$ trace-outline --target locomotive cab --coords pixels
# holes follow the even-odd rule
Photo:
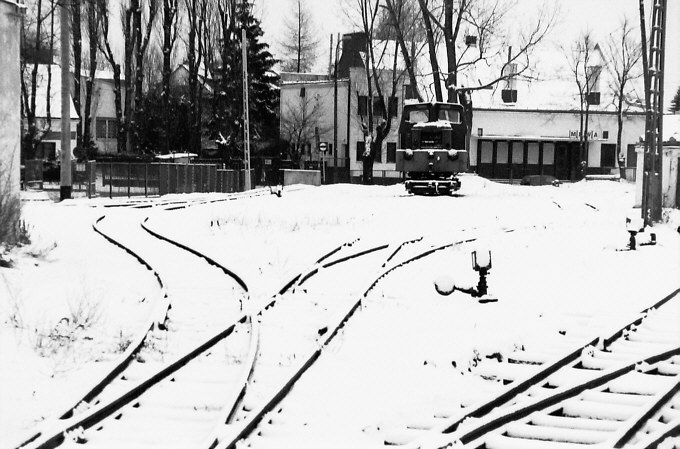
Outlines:
[[[405,186],[409,193],[429,193],[433,194],[452,193],[460,188],[460,181],[456,175],[467,168],[467,153],[465,149],[466,127],[463,122],[464,110],[460,104],[436,102],[438,103],[417,103],[405,105],[399,129],[399,147],[397,151],[396,168],[406,174]]]

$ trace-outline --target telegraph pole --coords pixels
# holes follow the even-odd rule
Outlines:
[[[249,123],[249,107],[248,84],[247,51],[247,41],[245,25],[245,9],[244,11],[244,22],[242,32],[242,56],[243,78],[243,99],[244,121],[244,146],[245,172],[246,170],[244,187],[246,191],[251,189],[250,166],[250,146]]]
[[[644,67],[645,71],[645,78],[647,118],[646,122],[643,185],[642,217],[646,226],[661,220],[662,210],[662,166],[663,144],[663,110],[664,72],[667,0],[654,0],[653,6],[648,64]],[[640,9],[642,29],[644,34],[644,17],[643,0]]]
[[[60,171],[60,200],[70,199],[72,192],[71,155],[71,131],[70,108],[70,64],[69,60],[70,44],[70,23],[68,7],[71,0],[62,0],[60,10],[60,24],[61,28],[60,41],[61,47],[60,51],[61,71],[61,140]]]

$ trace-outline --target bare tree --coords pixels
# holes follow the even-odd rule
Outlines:
[[[288,17],[284,18],[285,35],[288,36],[288,40],[280,42],[283,52],[282,71],[307,72],[311,71],[316,60],[319,41],[316,37],[312,18],[305,0],[292,0],[293,5],[292,12],[292,17]]]
[[[52,75],[51,66],[54,50],[54,33],[56,1],[50,0],[47,5],[41,0],[36,0],[27,4],[28,8],[26,15],[22,17],[22,43],[20,64],[21,68],[21,103],[22,115],[26,120],[26,127],[23,135],[22,154],[22,159],[34,159],[37,147],[51,128],[51,93]],[[44,95],[45,100],[45,116],[43,121],[37,115],[38,97]],[[49,20],[50,31],[46,32],[43,27],[45,20]],[[46,64],[46,74],[39,70],[41,64]],[[44,93],[39,92],[39,88],[45,89]]]
[[[623,125],[623,116],[628,104],[626,99],[630,82],[642,76],[642,72],[640,64],[642,53],[640,43],[634,36],[634,30],[628,19],[624,18],[619,31],[615,34],[610,35],[606,45],[606,56],[609,68],[613,75],[610,87],[612,91],[617,111],[617,138],[616,149],[619,161],[623,162],[623,151],[621,144]]]
[[[404,0],[386,0],[386,8],[389,14],[391,27],[395,30],[395,36],[403,58],[413,91],[418,99],[418,101],[422,101],[423,99],[419,91],[415,71],[413,65],[413,57],[416,55],[410,55],[406,43],[406,32],[413,29],[414,20],[407,21],[404,17],[415,17],[414,13],[408,15],[408,11],[403,11],[406,9]]]
[[[321,134],[330,131],[331,127],[322,125],[324,118],[321,102],[319,95],[313,97],[303,96],[299,97],[299,103],[285,105],[281,113],[281,129],[282,137],[289,142],[291,147],[289,155],[295,164],[299,164],[302,155],[306,146],[312,143],[317,132]]]
[[[581,168],[581,178],[585,175],[589,142],[589,114],[591,104],[599,104],[599,80],[602,68],[600,45],[595,44],[590,31],[584,31],[570,48],[564,51],[568,63],[570,74],[577,87],[579,104],[579,160]]]
[[[81,0],[70,0],[71,23],[73,62],[73,85],[72,100],[75,108],[80,117],[82,114],[81,102],[82,50],[81,6]],[[82,149],[83,139],[82,124],[82,119],[79,119],[76,129],[76,146]]]
[[[162,101],[164,105],[163,112],[163,124],[165,133],[164,142],[165,151],[169,152],[170,148],[169,135],[170,135],[169,124],[170,123],[169,116],[170,110],[169,106],[170,96],[170,80],[172,72],[172,55],[178,35],[179,4],[179,0],[162,0],[161,22],[162,32],[162,54],[163,58],[162,69]]]
[[[99,25],[101,18],[101,5],[99,1],[91,0],[86,3],[86,34],[88,38],[88,58],[86,61],[88,72],[85,82],[85,107],[82,113],[83,127],[82,141],[80,145],[81,151],[84,147],[88,149],[93,147],[93,140],[91,131],[92,127],[92,119],[94,82],[98,65],[97,55],[101,29]],[[88,158],[89,154],[85,153]]]
[[[348,14],[358,17],[359,26],[366,38],[366,47],[363,57],[363,65],[366,84],[367,97],[369,102],[366,117],[361,116],[366,148],[362,158],[363,170],[363,182],[368,184],[372,183],[372,174],[375,155],[379,152],[392,127],[392,116],[389,112],[387,105],[395,101],[398,86],[403,77],[403,72],[397,69],[399,49],[399,42],[379,39],[379,28],[378,13],[381,6],[381,0],[354,0],[346,5]],[[378,110],[380,119],[376,121],[374,108]],[[386,103],[384,93],[387,93],[388,100]],[[357,85],[357,96],[361,94]],[[393,60],[388,60],[391,55]]]
[[[121,74],[122,70],[121,65],[111,45],[112,39],[110,32],[110,23],[109,0],[98,0],[100,11],[100,18],[99,22],[100,32],[100,49],[106,60],[113,72],[114,88],[114,99],[116,119],[117,145],[117,150],[119,153],[125,151],[126,146],[125,133],[125,118],[123,108],[123,88],[121,78]]]
[[[520,76],[531,69],[530,58],[533,51],[545,38],[555,22],[556,12],[545,9],[540,10],[534,22],[525,26],[519,34],[510,37],[506,26],[508,14],[516,4],[501,0],[441,0],[440,5],[435,1],[427,2],[423,0],[420,4],[422,13],[429,15],[429,20],[433,26],[433,32],[427,34],[430,42],[436,39],[435,29],[443,34],[446,51],[447,72],[441,73],[439,68],[441,64],[433,65],[433,77],[444,77],[448,93],[448,102],[456,102],[458,91],[462,88],[461,77],[479,66],[495,67],[496,71],[483,80],[478,79],[476,85],[464,86],[467,91],[490,88],[512,76]],[[514,63],[516,69],[511,75],[506,68]],[[435,59],[431,52],[431,60]],[[509,52],[511,46],[514,52]]]
[[[203,37],[208,8],[206,0],[184,0],[188,29],[188,40],[186,46],[188,65],[188,76],[190,128],[191,135],[189,141],[191,151],[196,152],[200,151],[202,122],[201,118],[202,108],[202,98],[203,88],[199,76],[199,72],[202,65],[205,51]]]

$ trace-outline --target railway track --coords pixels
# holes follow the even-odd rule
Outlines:
[[[115,376],[106,378],[87,407],[81,406],[50,426],[45,426],[22,447],[54,447],[73,444],[95,447],[136,447],[140,444],[182,447],[201,445],[208,447],[215,437],[208,436],[215,424],[232,422],[235,407],[241,403],[244,391],[252,375],[259,343],[259,328],[257,320],[252,320],[250,312],[239,311],[235,320],[229,320],[226,314],[217,315],[216,322],[233,321],[230,325],[209,326],[201,331],[203,337],[216,327],[220,328],[199,344],[195,343],[200,337],[190,339],[193,343],[176,341],[176,345],[184,344],[172,352],[173,356],[169,364],[164,359],[153,369],[150,363],[139,363],[140,352]],[[327,268],[361,257],[373,251],[363,249],[347,255],[342,252],[352,245],[342,245],[318,260],[316,265]],[[283,287],[261,310],[270,309],[288,290],[308,281],[316,273],[301,273]],[[201,254],[175,241],[187,255],[197,256]],[[167,324],[167,329],[174,329],[173,313],[172,306]],[[128,234],[132,230],[113,225],[117,232]],[[243,308],[252,311],[255,305],[243,304]],[[163,358],[168,360],[169,351],[163,351]],[[218,266],[224,275],[228,270]],[[341,260],[331,260],[335,255]],[[213,265],[219,264],[206,258]],[[247,337],[250,343],[243,343]]]
[[[363,278],[363,286],[360,295],[347,298],[345,313],[338,316],[333,327],[324,328],[324,333],[320,334],[315,348],[310,348],[307,356],[298,361],[297,368],[292,375],[280,381],[277,388],[271,389],[272,393],[258,402],[262,404],[258,409],[246,400],[247,405],[241,410],[241,414],[234,424],[224,429],[214,447],[219,449],[245,447],[268,447],[272,442],[269,438],[278,436],[277,425],[286,422],[284,401],[304,374],[312,367],[336,336],[341,334],[345,325],[356,312],[361,309],[363,301],[382,279],[401,267],[443,249],[456,245],[476,241],[476,236],[465,240],[443,244],[435,244],[419,238],[395,242],[388,246],[381,247],[381,262],[377,271]],[[289,443],[295,446],[295,442],[285,440],[284,446]]]
[[[466,409],[456,416],[430,420],[432,427],[418,430],[411,429],[412,441],[400,446],[408,449],[467,446],[477,448],[553,447],[564,448],[587,444],[601,444],[605,447],[655,447],[663,440],[680,434],[677,421],[680,417],[680,365],[678,324],[680,317],[680,289],[641,312],[639,317],[617,329],[608,336],[595,338],[559,357],[556,353],[516,351],[502,361],[486,361],[478,367],[477,374],[509,384],[501,394]],[[385,441],[395,446],[396,441]]]

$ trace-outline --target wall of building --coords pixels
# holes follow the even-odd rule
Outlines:
[[[20,24],[23,7],[6,0],[0,0],[0,45],[3,61],[0,65],[0,115],[0,194],[5,198],[2,203],[6,206],[10,202],[5,202],[7,198],[18,201],[20,185],[20,126],[21,122],[20,107],[20,75],[19,54]],[[9,213],[3,206],[2,214]]]
[[[349,119],[350,125],[350,141],[349,150],[351,163],[350,168],[356,171],[362,170],[361,158],[357,159],[357,143],[363,141],[362,124],[363,119],[368,120],[368,116],[359,116],[358,96],[368,94],[368,85],[364,69],[353,67],[350,71],[350,86],[351,90]],[[381,150],[380,162],[376,161],[373,167],[374,171],[395,171],[396,162],[387,162],[387,143],[398,144],[398,131],[404,99],[404,73],[399,79],[396,89],[397,105],[397,116],[391,118],[391,127],[388,136],[383,142]],[[384,71],[381,80],[381,89],[386,102],[392,91],[392,76],[391,71]],[[374,117],[374,124],[379,123],[380,117]],[[368,107],[373,107],[370,98]],[[374,87],[373,92],[375,97],[376,92]]]
[[[114,83],[112,79],[95,79],[93,90],[92,110],[93,112],[92,128],[91,132],[99,151],[103,153],[113,153],[117,152],[117,141],[115,135],[115,119],[116,115],[115,102]],[[125,95],[123,90],[120,102],[124,102]]]
[[[334,82],[329,80],[323,81],[290,81],[282,84],[280,90],[280,104],[282,120],[294,114],[300,114],[303,107],[307,108],[307,113],[311,113],[315,105],[318,104],[314,121],[319,130],[319,141],[328,143],[330,148],[334,140]],[[339,160],[344,160],[346,156],[345,149],[347,142],[347,97],[348,93],[347,80],[339,80],[337,95],[337,144],[338,148],[334,148],[323,156],[328,160],[335,157]],[[303,156],[304,160],[319,160],[320,154],[314,143],[313,129],[310,134],[310,150],[306,150]],[[287,140],[289,139],[281,125],[281,138]],[[301,92],[304,88],[304,98]]]
[[[506,109],[502,110],[475,110],[473,117],[470,162],[472,167],[477,166],[477,153],[478,141],[487,140],[510,141],[514,140],[535,141],[555,141],[578,142],[578,133],[580,125],[580,117],[578,112],[560,111],[526,111]],[[589,117],[589,131],[594,133],[589,145],[587,160],[589,168],[601,168],[602,144],[616,145],[617,119],[615,113],[606,113],[592,113]],[[622,137],[622,149],[624,156],[628,158],[627,146],[637,144],[640,136],[644,134],[644,115],[635,114],[624,117]],[[635,166],[634,161],[627,161],[626,165]]]

